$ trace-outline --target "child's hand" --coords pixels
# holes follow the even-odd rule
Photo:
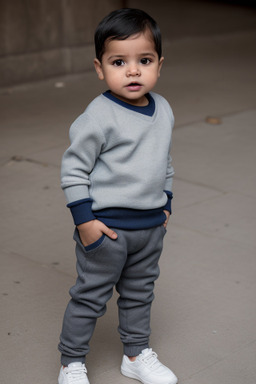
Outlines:
[[[170,216],[170,212],[166,210],[164,210],[165,216],[166,214],[166,219],[163,225],[166,229]]]
[[[117,238],[117,234],[112,230],[105,225],[105,224],[98,220],[94,220],[81,224],[77,226],[82,244],[86,247],[87,246],[95,242],[96,241],[104,234],[114,240]]]

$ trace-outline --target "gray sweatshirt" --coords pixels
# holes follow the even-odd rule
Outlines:
[[[64,154],[62,162],[61,177],[61,185],[64,191],[76,225],[97,218],[110,226],[129,229],[146,228],[159,225],[165,221],[164,209],[171,211],[170,205],[172,185],[172,180],[174,172],[171,163],[170,151],[172,130],[174,123],[173,113],[167,101],[161,96],[155,93],[148,93],[149,105],[145,107],[135,107],[116,98],[109,92],[105,92],[92,101],[83,113],[75,120],[70,129],[70,138],[71,144]]]

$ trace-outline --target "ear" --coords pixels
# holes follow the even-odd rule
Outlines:
[[[160,72],[163,64],[164,58],[165,57],[161,57],[159,61],[158,73],[158,77],[160,77]]]
[[[96,70],[98,77],[100,80],[104,80],[104,76],[101,63],[96,57],[94,60],[95,71]]]

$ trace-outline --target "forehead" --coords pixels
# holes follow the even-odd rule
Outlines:
[[[105,43],[105,47],[104,54],[108,54],[111,50],[111,53],[115,52],[119,54],[124,54],[136,52],[136,53],[155,52],[156,54],[155,44],[152,35],[150,31],[146,30],[147,31],[132,35],[127,38],[123,40],[115,39],[111,40],[111,38],[107,39]]]

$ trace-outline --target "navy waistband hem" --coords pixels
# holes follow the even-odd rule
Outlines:
[[[131,230],[142,229],[147,229],[155,227],[163,224],[166,220],[166,216],[163,211],[164,207],[156,209],[150,210],[138,210],[118,208],[105,209],[93,212],[94,216],[99,220],[103,222],[107,226],[115,228]]]

